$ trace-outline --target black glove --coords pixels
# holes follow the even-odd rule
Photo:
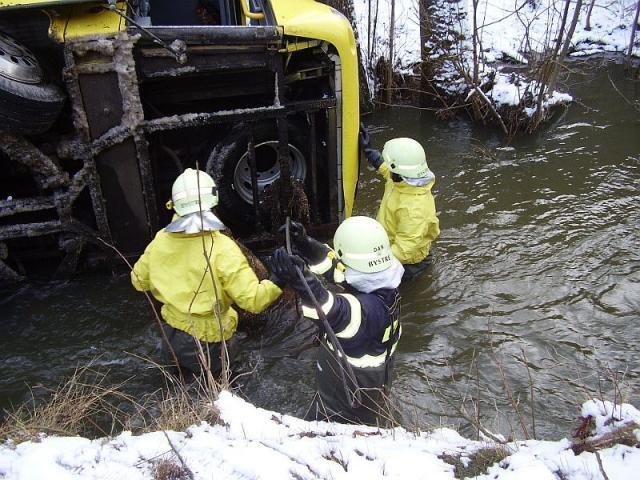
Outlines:
[[[304,284],[306,282],[312,292],[318,301],[322,304],[327,301],[329,294],[314,274],[307,269],[304,261],[296,255],[290,255],[284,247],[280,247],[274,253],[272,260],[272,273],[286,285],[291,286],[300,296],[305,304],[311,305],[311,299]],[[304,281],[298,276],[297,268],[301,271],[303,275]]]
[[[364,155],[368,162],[374,169],[378,170],[382,164],[384,160],[381,154],[378,150],[372,148],[368,148],[364,150]]]
[[[299,281],[299,277],[296,270],[296,266],[303,272],[305,268],[305,263],[301,258],[295,255],[289,255],[284,247],[280,247],[275,251],[271,261],[272,270],[272,274],[284,284],[289,285]]]
[[[359,143],[362,150],[367,161],[371,166],[377,170],[383,162],[383,157],[379,151],[371,147],[370,142],[370,136],[363,123],[360,123],[359,139]]]
[[[268,280],[272,282],[282,290],[287,286],[287,282],[283,279],[278,276],[274,269],[273,264],[274,259],[273,256],[268,260],[269,269],[269,273]]]
[[[290,235],[292,243],[292,252],[300,256],[311,265],[314,265],[323,261],[326,257],[329,251],[329,247],[313,238],[308,236],[305,228],[301,223],[292,221],[290,224]],[[286,232],[286,225],[282,225],[279,229],[279,232]]]
[[[304,242],[308,238],[306,230],[303,224],[295,221],[290,221],[290,227],[289,232],[290,230],[291,240],[295,243],[299,243]],[[279,229],[284,232],[286,228],[285,224]]]
[[[370,137],[368,132],[366,128],[362,122],[360,123],[359,136],[359,140],[360,148],[363,150],[370,148]]]

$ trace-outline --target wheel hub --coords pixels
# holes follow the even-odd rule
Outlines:
[[[275,140],[260,143],[254,147],[256,164],[256,168],[258,191],[260,193],[269,185],[276,181],[280,176],[280,166],[278,160],[278,148],[279,142]],[[234,172],[233,187],[242,200],[253,205],[253,196],[251,176],[251,171],[249,166],[248,151],[240,159],[237,164]],[[304,180],[306,176],[306,162],[304,156],[301,151],[289,143],[291,177],[300,180]]]
[[[42,71],[34,55],[27,49],[16,42],[12,38],[0,33],[0,75],[11,80],[24,83],[35,84],[40,83],[43,79]]]

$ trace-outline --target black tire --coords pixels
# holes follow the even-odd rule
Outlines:
[[[215,146],[210,155],[206,167],[207,171],[214,179],[218,187],[219,199],[218,213],[225,224],[242,236],[253,232],[255,223],[255,211],[253,203],[249,169],[246,160],[248,141],[249,125],[242,123],[232,128],[225,138]],[[276,124],[272,122],[258,124],[253,127],[253,138],[256,154],[257,171],[262,175],[259,179],[261,194],[264,188],[278,180],[280,175],[275,149],[278,139]],[[309,165],[308,142],[302,129],[289,122],[288,133],[288,141],[292,157],[291,164],[292,176],[304,181],[310,169]]]
[[[57,86],[41,80],[37,83],[28,83],[11,78],[0,71],[0,131],[28,134],[41,133],[49,129],[57,118],[63,105],[65,98],[63,91]],[[0,33],[0,38],[16,43],[13,39]],[[0,55],[7,55],[3,51]],[[30,57],[32,62],[34,57]]]

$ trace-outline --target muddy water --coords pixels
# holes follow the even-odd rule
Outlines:
[[[612,89],[609,76],[628,100],[638,102],[640,91],[631,81],[624,81],[620,67],[610,66],[594,74],[572,78],[571,91],[578,100],[552,127],[534,138],[518,141],[506,149],[500,138],[475,129],[466,122],[434,123],[429,114],[405,108],[363,116],[376,146],[395,136],[410,136],[421,140],[427,150],[429,165],[438,177],[435,191],[442,232],[434,248],[434,267],[402,289],[403,336],[399,347],[394,391],[398,413],[406,423],[427,426],[462,423],[454,407],[464,403],[473,416],[473,401],[479,400],[481,418],[490,429],[525,437],[512,403],[516,403],[528,433],[557,437],[569,435],[577,410],[575,406],[588,396],[620,397],[640,407],[640,253],[640,114]],[[129,379],[128,390],[139,395],[162,385],[160,377],[143,357],[155,358],[158,338],[144,299],[130,288],[127,277],[94,276],[60,283],[32,283],[0,297],[1,326],[0,349],[0,406],[6,406],[43,393],[79,364],[92,363],[108,369],[113,380]],[[273,324],[269,336],[247,340],[243,360],[252,373],[244,378],[244,394],[260,406],[302,416],[313,394],[313,348],[299,352],[300,341],[285,324]],[[377,176],[364,165],[355,213],[374,215],[383,187]]]

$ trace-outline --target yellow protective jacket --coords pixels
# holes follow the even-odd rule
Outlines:
[[[232,239],[217,231],[194,234],[172,233],[161,230],[147,247],[131,272],[132,285],[139,291],[148,291],[163,304],[161,312],[163,319],[170,325],[207,342],[220,342],[221,338],[218,320],[214,316],[214,303],[217,297],[225,341],[232,337],[237,328],[238,314],[230,305],[235,304],[248,311],[258,313],[264,310],[280,296],[282,290],[269,280],[259,281],[239,247]],[[213,275],[208,272],[208,262],[211,266]],[[203,250],[207,252],[209,262],[205,258]],[[203,249],[202,234],[205,241]]]
[[[394,182],[391,177],[391,173],[387,164],[383,163],[378,170],[385,180],[385,189],[376,220],[383,225],[390,239],[392,251],[402,264],[413,264],[418,263],[425,259],[429,252],[431,244],[438,236],[440,232],[438,219],[436,215],[435,203],[431,190],[436,180],[424,186],[413,186],[403,182]]]

